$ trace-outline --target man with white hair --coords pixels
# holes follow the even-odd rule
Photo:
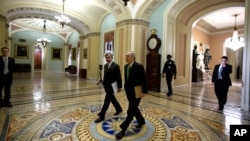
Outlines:
[[[135,127],[137,128],[141,128],[145,124],[145,120],[140,111],[138,107],[140,103],[141,99],[148,91],[147,87],[146,74],[143,65],[140,64],[135,61],[135,53],[132,51],[128,51],[126,54],[126,61],[128,63],[124,66],[124,70],[125,84],[124,86],[127,98],[129,102],[128,106],[127,117],[125,121],[120,125],[121,131],[117,134],[116,135],[116,139],[120,139],[125,136],[125,133],[130,124],[134,117],[135,117],[138,123],[139,124]],[[135,88],[139,88],[139,93],[140,97],[139,98],[136,92]]]

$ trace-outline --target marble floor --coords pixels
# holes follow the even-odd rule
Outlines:
[[[30,73],[15,73],[12,88],[11,102],[14,106],[12,108],[0,107],[0,140],[3,141],[82,141],[110,141],[115,140],[115,134],[120,131],[119,124],[126,118],[127,100],[124,91],[116,94],[116,96],[123,108],[123,112],[117,116],[112,115],[115,111],[111,104],[103,122],[97,124],[93,122],[97,118],[97,114],[100,110],[104,99],[105,93],[101,85],[96,85],[96,80],[86,80],[75,75],[71,75],[58,71],[44,72],[37,71]],[[223,112],[217,110],[217,100],[214,94],[213,86],[209,80],[188,85],[175,87],[173,96],[169,97],[163,92],[149,92],[142,100],[140,107],[142,113],[146,120],[146,125],[141,128],[141,130],[135,128],[138,122],[134,119],[122,140],[132,141],[221,141],[225,141],[229,140],[229,126],[232,124],[250,124],[250,113],[240,110],[240,100],[241,84],[236,81],[233,82],[233,86],[229,89],[228,101]]]

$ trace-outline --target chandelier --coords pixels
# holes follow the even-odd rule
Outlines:
[[[127,6],[127,2],[130,0],[121,0],[123,1],[125,6]]]
[[[63,10],[62,8],[63,11],[61,15],[59,16],[55,16],[55,18],[56,18],[58,22],[62,27],[63,28],[65,24],[69,24],[67,23],[71,22],[69,18],[64,14],[64,6],[65,0],[63,0]]]
[[[234,50],[234,51],[240,48],[245,46],[244,43],[244,37],[239,37],[238,34],[236,22],[236,17],[237,19],[238,14],[236,14],[234,15],[235,19],[235,24],[234,28],[233,35],[231,38],[227,38],[225,41],[224,46],[230,48]]]
[[[43,47],[46,47],[49,42],[50,44],[51,40],[48,39],[47,36],[46,29],[47,31],[46,26],[46,20],[44,20],[44,25],[42,30],[42,34],[41,38],[37,39],[37,42],[42,44]]]

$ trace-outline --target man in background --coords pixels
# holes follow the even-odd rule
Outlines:
[[[9,56],[9,48],[5,47],[3,47],[1,48],[2,56],[0,56],[0,106],[3,107],[12,107],[10,100],[10,95],[11,91],[10,90],[12,83],[13,77],[13,73],[15,66],[15,62],[14,58],[10,57]],[[4,88],[4,99],[2,99],[2,94]]]
[[[171,60],[172,57],[169,53],[167,56],[167,60],[164,65],[162,75],[163,79],[164,77],[165,72],[166,74],[166,80],[168,88],[168,91],[167,96],[171,96],[173,94],[172,87],[172,78],[174,77],[175,80],[176,78],[176,67],[175,62]]]
[[[218,100],[219,110],[223,110],[225,105],[227,101],[227,95],[229,87],[229,86],[233,85],[232,84],[231,80],[230,75],[232,72],[232,65],[228,64],[227,63],[228,57],[226,56],[222,56],[221,59],[221,63],[216,65],[215,66],[213,71],[212,80],[213,84],[214,82],[214,88],[215,94]]]

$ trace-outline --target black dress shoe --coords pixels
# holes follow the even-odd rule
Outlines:
[[[3,107],[9,107],[10,108],[14,106],[10,104],[9,104],[4,104]]]
[[[172,96],[172,93],[167,93],[167,96]]]
[[[219,109],[217,110],[221,111],[225,108],[223,107],[219,107]]]
[[[124,137],[125,135],[125,131],[121,131],[117,134],[116,135],[116,139],[118,139],[118,140]]]
[[[140,123],[134,127],[141,129],[142,127],[145,123]]]
[[[117,111],[113,114],[115,115],[119,115],[122,111]]]
[[[96,123],[98,123],[104,121],[104,118],[100,117],[96,119],[95,122]]]
[[[126,125],[122,124],[120,126],[121,129],[125,130],[125,126]]]

